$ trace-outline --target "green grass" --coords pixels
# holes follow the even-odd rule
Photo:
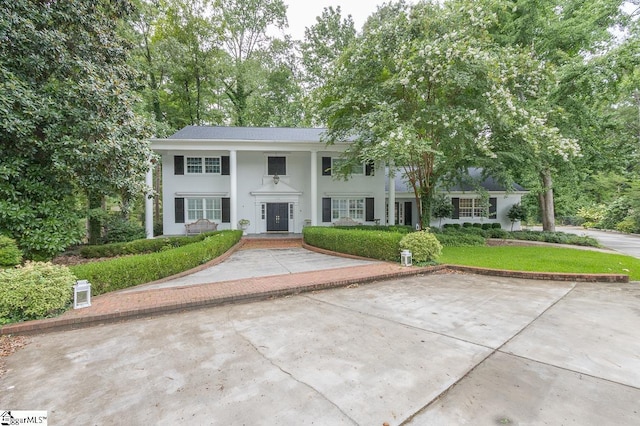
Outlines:
[[[624,274],[629,275],[631,281],[640,281],[640,259],[628,256],[594,251],[551,247],[515,246],[497,246],[495,247],[444,247],[442,254],[438,260],[441,263],[499,269],[541,272],[590,273]]]

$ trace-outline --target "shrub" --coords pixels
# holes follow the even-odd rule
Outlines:
[[[125,219],[119,215],[111,215],[108,219],[104,227],[104,235],[102,239],[103,244],[109,243],[126,242],[145,238],[146,236],[145,228],[139,224],[130,221]]]
[[[442,246],[434,234],[426,231],[418,231],[406,235],[401,239],[399,244],[401,250],[410,250],[412,253],[412,259],[417,262],[426,262],[435,261],[440,255],[442,250]]]
[[[492,226],[493,229],[502,229],[502,227],[500,223],[493,223]]]
[[[398,261],[400,256],[399,242],[405,234],[398,232],[392,232],[376,230],[371,230],[363,228],[355,229],[348,229],[333,227],[305,227],[303,230],[303,238],[306,243],[313,246],[333,251],[381,260]]]
[[[27,262],[24,266],[0,271],[0,319],[0,323],[4,323],[43,318],[60,313],[72,302],[72,288],[76,279],[67,267],[39,262]]]
[[[483,223],[481,226],[481,227],[483,230],[487,230],[492,229],[493,224],[491,223]]]
[[[500,228],[490,228],[486,234],[487,238],[493,238],[506,239],[509,235],[507,231]]]
[[[480,235],[464,232],[444,232],[446,233],[437,234],[436,237],[438,239],[442,246],[449,247],[481,246],[485,246],[486,242],[484,237]]]
[[[631,200],[627,197],[623,196],[610,203],[606,208],[604,214],[599,224],[603,229],[616,229],[616,225],[624,220],[632,209],[632,205]]]
[[[443,229],[447,230],[450,229],[459,230],[461,227],[462,226],[458,223],[452,223],[448,224],[445,224],[443,227]]]
[[[640,224],[634,217],[630,216],[624,219],[616,225],[616,230],[627,233],[640,233]]]
[[[211,232],[193,236],[181,236],[151,239],[141,239],[129,242],[98,245],[85,246],[80,249],[80,256],[87,258],[114,257],[124,255],[151,253],[182,246],[202,241],[208,236],[214,235],[217,232]]]
[[[6,236],[0,235],[0,268],[6,267],[10,267],[15,266],[21,263],[23,255],[21,251],[14,240]]]
[[[239,241],[242,236],[242,231],[218,231],[207,235],[199,242],[176,248],[155,253],[120,258],[72,266],[71,269],[74,274],[81,279],[87,279],[92,285],[92,293],[97,295],[150,282],[188,270],[205,263],[219,256],[228,250]]]
[[[468,228],[472,227],[473,224],[469,222],[464,222],[462,225],[463,228]]]

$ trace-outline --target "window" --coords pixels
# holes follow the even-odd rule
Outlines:
[[[221,174],[221,161],[220,157],[208,157],[206,158],[205,159],[205,173],[216,174]]]
[[[365,216],[365,198],[351,199],[339,199],[333,198],[331,201],[331,216],[332,220],[338,220],[342,218],[348,217],[355,220],[364,220]]]
[[[187,218],[189,222],[195,221],[202,218],[214,221],[215,220],[221,221],[222,217],[222,203],[221,198],[187,198]]]
[[[277,174],[282,176],[287,174],[286,171],[286,157],[282,156],[269,156],[267,163],[267,175],[273,175]]]
[[[491,208],[479,198],[459,198],[459,218],[476,218],[487,217],[487,209],[493,210],[493,218],[495,218],[495,209]]]
[[[353,164],[351,167],[351,174],[354,175],[363,175],[364,173],[364,165],[365,164],[362,163],[358,164]],[[331,167],[334,171],[342,167],[346,161],[346,160],[339,158],[332,158],[331,161],[332,162]]]
[[[186,157],[187,171],[188,174],[203,174],[203,162],[204,164],[204,173],[209,174],[221,174],[221,157],[207,157],[203,158],[199,157]]]
[[[187,160],[187,173],[192,174],[197,174],[202,173],[202,158],[198,157],[187,157],[186,162]]]

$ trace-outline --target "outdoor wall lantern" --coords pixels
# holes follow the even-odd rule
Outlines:
[[[412,252],[408,250],[402,250],[401,253],[401,266],[412,266]]]
[[[276,172],[273,176],[273,181],[276,186],[279,182],[280,178],[278,174]]]
[[[91,284],[86,280],[78,280],[74,286],[74,309],[77,309],[91,306]]]

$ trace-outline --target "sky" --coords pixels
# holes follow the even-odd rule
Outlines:
[[[315,24],[317,16],[321,15],[324,8],[331,6],[335,8],[341,6],[341,13],[345,18],[348,14],[352,16],[355,24],[356,30],[360,31],[368,16],[377,10],[378,6],[383,4],[389,1],[379,0],[283,0],[288,7],[287,12],[289,27],[287,33],[291,34],[294,39],[303,39],[304,35],[304,29]]]

